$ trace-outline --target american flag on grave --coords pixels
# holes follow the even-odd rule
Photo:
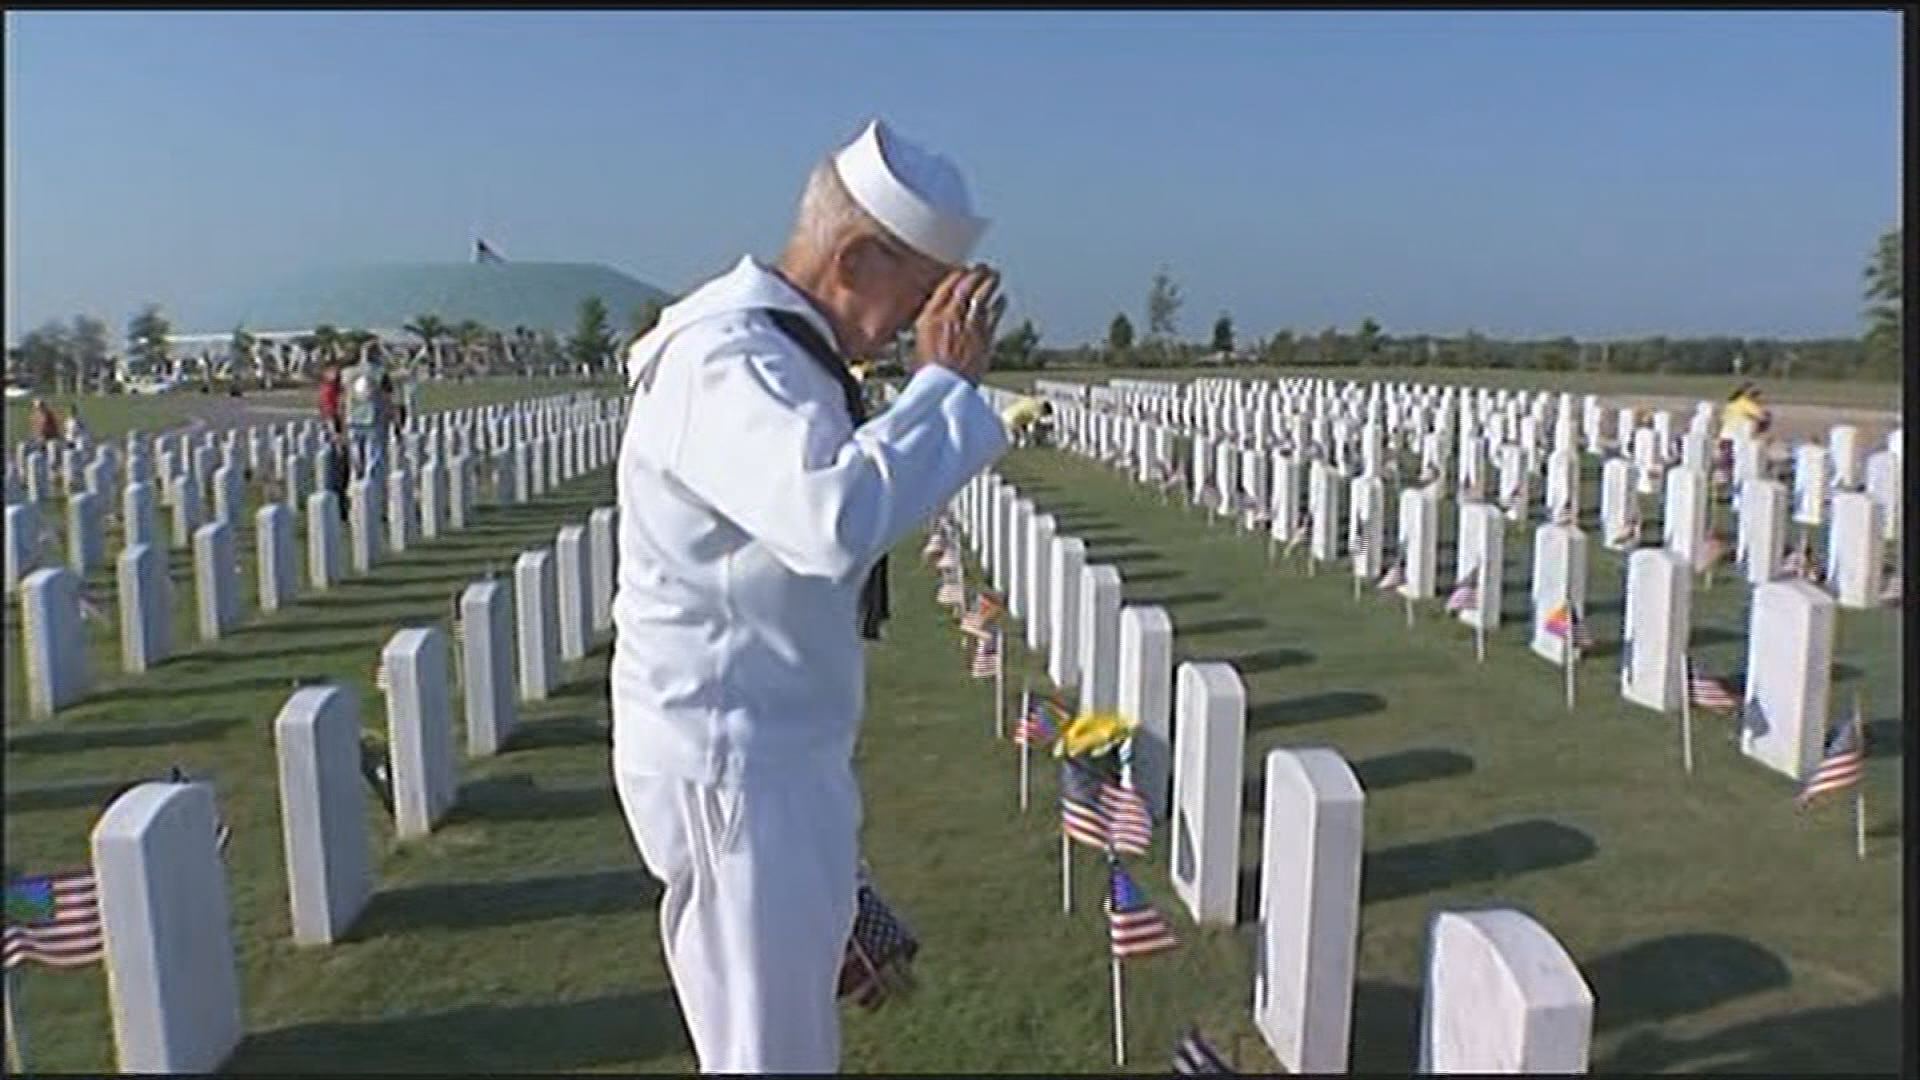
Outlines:
[[[1056,740],[1058,731],[1049,717],[1057,714],[1054,710],[1063,708],[1056,703],[1050,708],[1048,700],[1044,695],[1034,694],[1028,697],[1024,713],[1016,727],[1013,738],[1017,744],[1042,745]]]
[[[104,955],[104,940],[98,904],[97,880],[91,868],[85,868],[19,879],[6,885],[6,925],[4,933],[4,965],[8,970],[28,961],[59,968],[81,967],[100,961]]]
[[[1062,763],[1059,785],[1063,833],[1071,839],[1082,844],[1104,850],[1109,844],[1108,827],[1100,798],[1098,778],[1078,763],[1069,760]]]
[[[1405,559],[1403,554],[1383,573],[1378,582],[1377,588],[1381,591],[1388,591],[1400,588],[1405,582]]]
[[[1855,786],[1863,780],[1865,757],[1864,723],[1857,704],[1852,718],[1829,732],[1824,747],[1822,759],[1806,780],[1796,798],[1797,808],[1804,809],[1821,796]]]
[[[1003,659],[1000,644],[1001,635],[997,631],[983,634],[977,637],[970,668],[972,676],[977,679],[992,678],[1000,674]]]
[[[1233,1071],[1222,1057],[1197,1029],[1190,1027],[1183,1033],[1174,1050],[1173,1063],[1176,1075],[1186,1076],[1197,1075],[1235,1075]]]
[[[1100,785],[1099,800],[1113,848],[1118,853],[1137,856],[1146,854],[1152,839],[1152,819],[1143,797],[1136,791],[1112,780],[1103,780]]]
[[[911,988],[910,965],[919,950],[919,942],[911,930],[878,895],[871,885],[863,881],[858,889],[856,918],[847,945],[838,983],[838,997],[849,998],[864,1009],[876,1009],[894,994]]]
[[[1479,571],[1476,563],[1460,576],[1445,603],[1445,610],[1449,612],[1459,612],[1478,605],[1479,593],[1477,578]]]
[[[1740,694],[1733,682],[1726,678],[1702,672],[1695,663],[1688,662],[1688,694],[1693,705],[1713,711],[1735,714],[1741,707]]]
[[[1109,891],[1107,899],[1111,949],[1114,958],[1123,960],[1148,955],[1176,947],[1179,943],[1168,920],[1148,901],[1143,892],[1117,860],[1109,858]]]

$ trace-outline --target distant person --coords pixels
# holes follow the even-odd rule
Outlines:
[[[420,376],[417,369],[404,374],[399,384],[399,401],[394,413],[393,427],[397,432],[419,413]]]
[[[60,443],[62,436],[62,426],[57,412],[43,399],[36,399],[33,406],[33,420],[35,433],[43,443],[50,446]]]
[[[82,418],[77,403],[70,409],[64,428],[65,440],[71,444],[78,444],[86,440],[89,436],[89,432]]]
[[[337,365],[330,363],[323,367],[320,378],[318,401],[318,410],[323,423],[329,431],[335,435],[344,434],[343,389],[340,370]]]
[[[391,377],[374,350],[370,346],[362,352],[359,362],[344,373],[346,431],[351,443],[356,476],[383,477],[391,413],[393,388]]]

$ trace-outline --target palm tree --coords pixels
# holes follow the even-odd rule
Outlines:
[[[474,348],[485,339],[488,332],[486,327],[471,318],[463,320],[451,328],[450,332],[454,339],[463,365],[470,373],[474,368]]]
[[[436,314],[429,313],[416,316],[413,322],[406,325],[403,330],[420,338],[430,358],[429,368],[437,378],[438,372],[438,352],[436,346],[438,340],[447,336],[449,329],[446,323]]]

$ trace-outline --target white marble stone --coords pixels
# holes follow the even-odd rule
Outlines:
[[[1050,597],[1049,623],[1050,627],[1048,674],[1054,684],[1065,689],[1076,688],[1080,682],[1079,660],[1080,588],[1085,559],[1085,543],[1076,537],[1056,536],[1052,543],[1049,573]]]
[[[321,490],[308,496],[306,517],[307,559],[310,586],[317,591],[328,590],[342,579],[343,558],[338,499],[331,491]]]
[[[163,544],[156,525],[153,490],[149,484],[138,481],[130,481],[122,491],[122,518],[123,546],[133,546],[137,544]]]
[[[1563,665],[1571,659],[1571,644],[1564,638],[1548,632],[1544,625],[1548,614],[1564,603],[1581,618],[1587,618],[1587,541],[1584,533],[1576,527],[1549,523],[1536,528],[1533,547],[1532,610],[1532,633],[1530,647],[1535,654],[1557,665]]]
[[[105,534],[97,497],[86,491],[79,491],[69,497],[67,503],[68,520],[67,541],[68,566],[83,578],[105,562]]]
[[[1689,566],[1677,555],[1665,548],[1640,548],[1629,556],[1623,628],[1622,696],[1629,702],[1663,713],[1678,711],[1687,689],[1684,661],[1689,636],[1692,578]]]
[[[1664,546],[1675,553],[1690,569],[1702,567],[1708,522],[1707,477],[1705,473],[1677,465],[1666,474],[1666,488],[1662,527]]]
[[[195,589],[197,624],[202,642],[220,640],[239,620],[238,564],[232,527],[220,522],[212,522],[197,529],[194,540]]]
[[[553,550],[557,605],[558,655],[563,662],[576,662],[584,658],[593,636],[590,605],[591,579],[585,526],[567,525],[558,530]]]
[[[105,949],[106,988],[118,1070],[124,1073],[213,1073],[230,1057],[244,1031],[225,866],[216,847],[216,807],[210,784],[142,783],[113,800],[92,830],[91,849]]]
[[[1119,611],[1119,664],[1117,712],[1136,723],[1130,778],[1134,789],[1141,792],[1157,822],[1168,818],[1172,759],[1171,735],[1172,623],[1164,607],[1129,605]]]
[[[1829,529],[1830,551],[1826,565],[1830,583],[1841,607],[1858,610],[1870,609],[1880,605],[1885,543],[1879,507],[1868,494],[1860,490],[1840,490],[1832,498],[1832,519]]]
[[[1301,459],[1293,454],[1277,453],[1272,456],[1270,499],[1270,536],[1274,542],[1291,544],[1300,540],[1300,524],[1302,473]]]
[[[168,657],[172,650],[172,591],[166,577],[167,565],[165,552],[154,544],[140,544],[125,548],[115,564],[123,671],[132,674],[144,672]]]
[[[1118,680],[1119,611],[1121,606],[1122,580],[1117,569],[1109,565],[1094,564],[1083,566],[1079,591],[1079,635],[1080,705],[1083,711],[1112,711],[1118,704]]]
[[[611,606],[617,583],[616,571],[618,556],[618,509],[614,506],[601,506],[589,511],[587,527],[589,551],[591,628],[595,634],[608,633],[612,628]]]
[[[1478,584],[1475,602],[1458,611],[1457,618],[1468,626],[1490,632],[1500,626],[1503,594],[1505,525],[1500,509],[1493,504],[1484,502],[1466,502],[1459,509],[1455,581],[1472,572]]]
[[[373,572],[382,543],[380,534],[381,504],[372,497],[377,478],[361,477],[348,482],[348,521],[349,573],[355,577],[363,577]]]
[[[1756,586],[1751,595],[1745,691],[1741,722],[1741,750],[1746,756],[1796,781],[1804,779],[1818,765],[1829,726],[1829,700],[1836,619],[1834,598],[1816,586],[1799,578],[1785,578]]]
[[[1178,666],[1176,677],[1176,721],[1174,729],[1174,775],[1171,880],[1175,892],[1197,924],[1230,928],[1237,923],[1246,710],[1245,688],[1238,673],[1229,663],[1187,662]]]
[[[557,575],[552,552],[546,548],[522,552],[515,563],[515,604],[520,700],[524,702],[545,701],[556,685],[558,661]]]
[[[1362,474],[1351,481],[1349,487],[1348,549],[1352,557],[1352,567],[1354,575],[1370,582],[1378,579],[1385,570],[1385,483],[1378,475]]]
[[[1404,559],[1404,579],[1399,589],[1400,595],[1409,599],[1422,600],[1433,597],[1439,581],[1437,542],[1439,529],[1438,518],[1439,491],[1434,488],[1409,488],[1401,489],[1399,497],[1399,550]]]
[[[416,511],[413,497],[414,479],[404,466],[389,467],[386,480],[387,497],[383,505],[386,519],[384,524],[389,550],[394,554],[404,553],[418,532]]]
[[[500,753],[519,720],[514,637],[515,613],[514,597],[505,582],[490,580],[471,584],[461,594],[460,607],[463,697],[467,730],[467,748],[469,756],[486,756]]]
[[[1532,917],[1511,908],[1436,912],[1430,925],[1418,1068],[1422,1074],[1579,1074],[1588,1071],[1594,1000],[1591,989],[1566,949]]]
[[[1856,426],[1849,424],[1838,424],[1829,429],[1828,456],[1831,466],[1832,483],[1835,488],[1850,490],[1860,488],[1862,481],[1862,466],[1860,433]]]
[[[1789,495],[1785,485],[1776,480],[1750,480],[1741,492],[1738,519],[1737,550],[1745,569],[1745,578],[1750,584],[1757,585],[1771,580],[1778,574],[1789,539],[1788,507]]]
[[[1253,1003],[1254,1022],[1280,1066],[1292,1074],[1341,1074],[1347,1070],[1357,938],[1364,821],[1364,795],[1355,774],[1338,752],[1325,748],[1279,749],[1267,752]]]
[[[1030,519],[1025,540],[1024,564],[1029,571],[1024,580],[1026,599],[1025,639],[1028,650],[1037,653],[1049,645],[1051,620],[1051,549],[1056,527],[1055,519],[1051,514],[1037,513]]]
[[[1309,554],[1317,562],[1329,562],[1339,557],[1346,516],[1344,506],[1345,482],[1338,472],[1324,462],[1316,461],[1310,466],[1308,489],[1309,509]]]
[[[36,718],[47,718],[83,697],[91,687],[92,675],[80,609],[82,581],[66,567],[53,566],[33,570],[21,580],[19,640],[23,655],[29,713]]]
[[[312,686],[295,690],[278,715],[274,724],[283,846],[293,939],[299,945],[329,945],[341,939],[370,899],[374,883],[359,749],[361,728],[357,701],[348,689],[338,686]]]
[[[1803,443],[1796,450],[1793,480],[1793,519],[1796,523],[1813,527],[1825,525],[1830,478],[1829,465],[1826,448],[1817,444]]]
[[[381,652],[388,685],[386,693],[390,762],[394,799],[396,836],[403,841],[428,835],[454,803],[457,778],[453,746],[446,634],[434,627],[415,627],[396,632]]]

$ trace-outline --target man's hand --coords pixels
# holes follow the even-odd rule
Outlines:
[[[998,293],[999,273],[982,264],[953,271],[938,285],[915,322],[916,351],[921,363],[942,366],[976,384],[988,371],[994,333],[1007,303]]]

